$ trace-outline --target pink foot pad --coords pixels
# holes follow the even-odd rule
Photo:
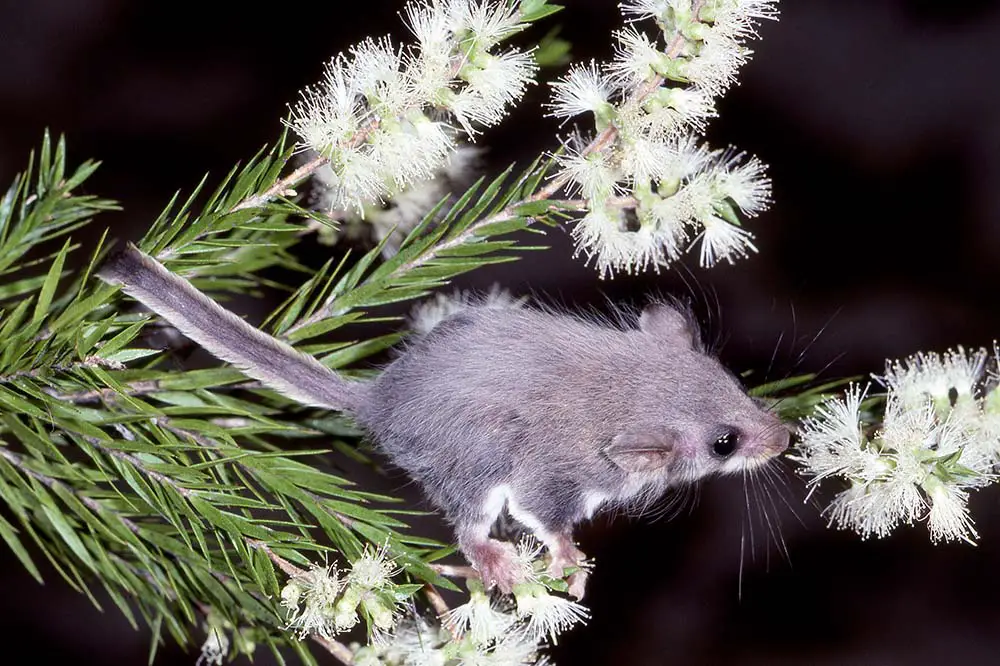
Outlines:
[[[517,552],[512,544],[491,539],[487,539],[473,544],[465,550],[472,565],[479,573],[486,588],[490,588],[495,585],[503,594],[510,594],[515,584],[523,582],[523,573],[517,563]]]

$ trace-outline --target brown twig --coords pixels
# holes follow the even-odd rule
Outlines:
[[[37,378],[55,372],[62,372],[66,373],[83,368],[93,368],[97,367],[115,370],[123,370],[125,367],[121,362],[102,358],[98,356],[89,356],[80,361],[64,365],[60,364],[29,370],[15,372],[4,376],[0,376],[0,383],[6,383],[19,378]]]
[[[232,208],[230,213],[246,209],[259,207],[269,202],[276,197],[284,194],[290,190],[294,184],[313,174],[315,171],[329,163],[329,158],[319,155],[313,159],[297,168],[287,176],[277,181],[269,188],[260,194],[248,197]]]
[[[341,643],[333,639],[316,635],[312,635],[311,639],[325,649],[336,659],[346,666],[350,666],[354,663],[353,654],[350,649]]]
[[[446,602],[437,589],[432,584],[425,584],[423,591],[428,600],[428,602],[438,616],[439,617],[444,616],[450,612],[450,609]]]
[[[271,561],[275,563],[284,573],[290,577],[295,577],[303,575],[305,571],[273,552],[267,544],[258,540],[248,539],[247,543],[250,547],[261,551],[265,553]]]
[[[443,576],[451,578],[474,579],[479,579],[480,575],[475,569],[470,566],[439,564],[430,564],[429,566],[436,572]]]

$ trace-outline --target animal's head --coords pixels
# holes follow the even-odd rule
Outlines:
[[[784,451],[789,443],[789,432],[776,415],[748,396],[739,382],[702,344],[696,323],[690,313],[673,305],[659,302],[642,312],[635,335],[636,353],[643,357],[632,386],[631,397],[634,422],[614,437],[604,451],[612,462],[627,472],[648,476],[662,474],[670,485],[694,481],[710,474],[742,472],[758,466]]]

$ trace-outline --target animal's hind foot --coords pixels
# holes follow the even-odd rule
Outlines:
[[[495,586],[504,594],[510,594],[514,586],[525,581],[523,567],[519,565],[517,551],[512,544],[491,539],[485,539],[462,548],[472,565],[478,572],[483,582],[484,586],[488,589]]]

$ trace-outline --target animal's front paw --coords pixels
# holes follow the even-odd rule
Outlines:
[[[578,569],[568,579],[569,593],[579,600],[583,598],[589,573],[585,554],[576,547],[572,540],[571,535],[564,535],[559,537],[557,542],[550,550],[551,561],[548,570],[549,575],[560,580],[565,577],[567,569],[572,568]]]
[[[567,581],[569,586],[568,590],[569,594],[578,600],[582,600],[585,594],[587,581],[589,577],[589,572],[586,568],[581,568],[571,575]]]

